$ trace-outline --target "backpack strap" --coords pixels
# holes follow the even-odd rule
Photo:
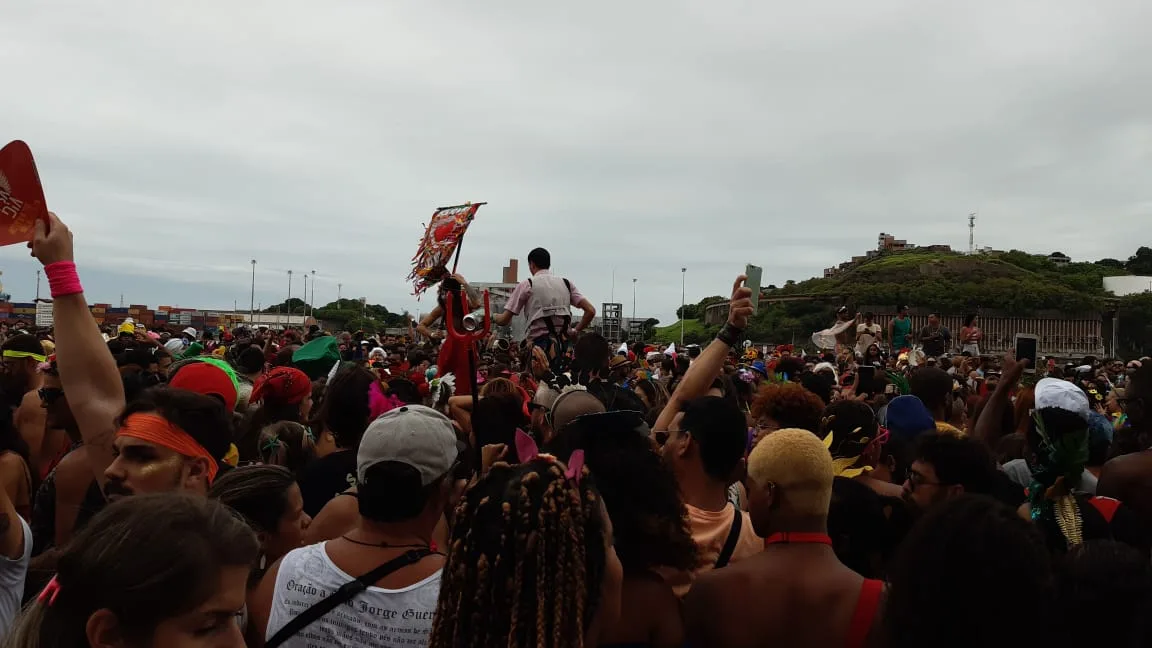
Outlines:
[[[339,589],[291,619],[265,643],[265,648],[276,648],[305,628],[338,606],[351,600],[374,583],[394,572],[418,562],[433,553],[429,548],[422,548],[409,551],[377,567],[363,575],[342,585]]]
[[[862,584],[861,589],[850,624],[846,644],[847,648],[864,648],[876,616],[877,610],[879,606],[884,583],[880,580],[865,579]]]
[[[719,555],[718,556],[714,565],[714,569],[723,568],[728,564],[734,552],[741,533],[743,516],[737,507],[733,506],[734,514],[733,521],[728,535]]]

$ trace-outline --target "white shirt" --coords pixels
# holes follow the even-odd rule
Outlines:
[[[857,336],[856,351],[861,354],[865,353],[870,345],[874,343],[881,331],[880,325],[876,324],[869,325],[865,323],[860,323],[857,327]]]
[[[0,555],[0,638],[6,637],[14,620],[21,608],[21,601],[32,550],[33,542],[32,533],[29,526],[20,517],[16,516],[22,526],[23,534],[23,546],[22,555],[17,559],[12,559]]]
[[[402,646],[427,647],[441,585],[441,570],[420,581],[404,588],[393,590],[371,587],[309,625],[283,644],[287,648],[369,648]],[[277,575],[273,600],[265,640],[270,639],[290,620],[355,578],[335,566],[321,543],[291,551],[283,558]]]

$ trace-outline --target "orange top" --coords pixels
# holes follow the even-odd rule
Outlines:
[[[213,481],[219,469],[216,459],[188,433],[158,414],[148,413],[136,413],[129,416],[123,423],[118,432],[118,436],[125,436],[139,439],[165,447],[187,457],[202,457],[208,460],[208,483]]]

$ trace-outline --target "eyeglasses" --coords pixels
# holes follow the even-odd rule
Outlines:
[[[919,486],[939,486],[946,485],[941,482],[935,482],[927,481],[923,475],[915,470],[909,469],[908,474],[908,481],[910,488],[909,490],[914,491]]]
[[[49,405],[53,404],[64,395],[63,389],[42,387],[38,391],[38,395],[42,402]]]

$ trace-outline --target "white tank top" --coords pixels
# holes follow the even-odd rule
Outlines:
[[[427,646],[440,589],[441,570],[408,587],[393,590],[371,587],[314,622],[283,644],[286,648],[298,648]],[[265,639],[269,639],[293,617],[315,604],[354,578],[337,567],[326,553],[323,543],[292,550],[283,558],[277,575],[274,594]]]

